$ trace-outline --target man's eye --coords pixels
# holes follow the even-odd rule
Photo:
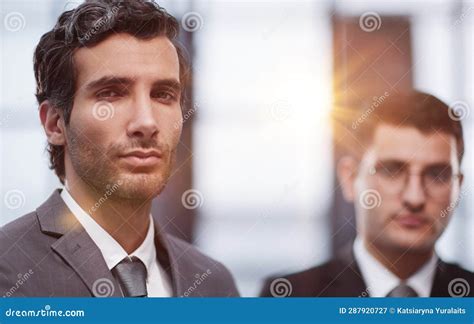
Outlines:
[[[428,181],[436,183],[443,183],[448,182],[451,180],[452,176],[452,171],[450,167],[445,167],[447,168],[435,168],[429,169],[425,171],[425,175],[428,179]]]
[[[97,93],[97,95],[98,98],[111,98],[118,97],[120,95],[117,91],[113,90],[104,90]]]
[[[377,174],[384,176],[393,178],[397,177],[402,176],[405,170],[404,169],[403,165],[395,164],[384,164],[376,168],[377,172]]]
[[[176,96],[172,93],[165,91],[158,91],[160,92],[156,92],[153,96],[155,98],[166,102],[170,102],[175,100]]]
[[[400,169],[390,168],[385,168],[381,170],[381,173],[386,176],[393,177],[397,177],[401,175],[402,173]]]

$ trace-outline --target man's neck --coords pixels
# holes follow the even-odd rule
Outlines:
[[[414,274],[426,264],[430,259],[433,256],[434,250],[429,250],[425,252],[414,251],[406,250],[402,251],[395,249],[383,249],[375,245],[364,240],[364,246],[371,255],[380,262],[383,266],[389,270],[401,280],[406,280]]]
[[[150,222],[151,200],[147,201],[135,201],[127,199],[120,199],[111,195],[107,195],[106,192],[98,192],[85,183],[81,180],[76,180],[73,186],[67,188],[70,194],[83,210],[87,213],[105,230],[121,245],[129,255],[138,248],[144,240],[146,236]]]

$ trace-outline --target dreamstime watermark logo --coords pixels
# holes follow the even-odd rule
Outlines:
[[[280,100],[273,103],[270,108],[270,111],[272,118],[278,121],[283,121],[287,119],[291,116],[292,108],[292,107],[289,102],[288,102],[284,100]]]
[[[207,269],[206,272],[205,272],[201,274],[195,274],[195,279],[192,285],[185,291],[181,297],[188,297],[205,281],[212,273],[210,269]]]
[[[359,198],[359,202],[362,207],[366,209],[372,209],[381,206],[382,200],[380,193],[377,190],[373,189],[367,189],[362,192]]]
[[[203,27],[204,21],[202,16],[197,12],[192,11],[194,12],[189,12],[184,15],[181,20],[181,25],[184,30],[188,32],[194,32],[199,30]]]
[[[89,215],[90,215],[100,208],[100,206],[120,187],[123,183],[122,179],[117,181],[117,182],[112,185],[108,184],[106,186],[106,190],[103,196],[99,198],[99,200],[95,202],[95,203],[89,210]]]
[[[4,197],[4,202],[7,208],[13,210],[23,207],[26,201],[24,193],[20,190],[16,189],[11,190],[7,191]]]
[[[271,295],[274,297],[286,297],[291,295],[292,291],[292,285],[290,281],[288,279],[284,278],[277,278],[271,282],[270,289]]]
[[[368,287],[363,291],[362,291],[360,295],[357,297],[361,298],[370,297],[370,287]]]
[[[94,118],[100,121],[104,121],[108,119],[112,119],[113,118],[115,113],[115,109],[113,105],[109,102],[105,101],[99,101],[93,106],[92,111]]]
[[[448,292],[451,297],[464,297],[469,295],[470,291],[470,286],[467,280],[463,278],[456,278],[452,280],[451,280],[448,285]]]
[[[450,118],[455,121],[459,121],[464,119],[468,117],[470,113],[470,111],[469,107],[467,103],[462,101],[455,101],[449,106],[448,113]]]
[[[92,28],[87,31],[82,37],[79,37],[79,42],[83,43],[89,41],[96,34],[108,24],[113,17],[115,15],[116,15],[119,10],[119,7],[120,6],[116,5],[109,9],[105,15],[101,17],[94,23]]]
[[[4,18],[4,23],[5,29],[11,32],[15,32],[20,31],[24,29],[26,25],[26,21],[24,16],[21,13],[17,12],[9,12]]]
[[[193,189],[190,189],[185,191],[182,195],[181,200],[182,204],[186,209],[190,209],[190,210],[198,208],[202,206],[204,201],[204,198],[201,192],[197,190]]]
[[[34,273],[35,272],[31,269],[29,269],[29,271],[24,274],[19,273],[17,276],[18,279],[14,285],[7,291],[5,293],[3,296],[4,297],[9,297],[13,296],[18,289],[25,283],[29,280]]]
[[[372,12],[367,12],[361,15],[359,21],[359,25],[362,30],[366,32],[372,32],[376,30],[379,30],[382,24],[381,18],[379,14],[371,11]]]
[[[446,208],[441,211],[440,216],[441,217],[443,218],[451,214],[452,212],[464,197],[467,193],[468,190],[465,187],[460,193],[456,200],[451,202]]]
[[[382,96],[374,96],[371,104],[369,108],[363,112],[362,116],[361,114],[358,119],[352,123],[352,129],[355,130],[367,119],[372,112],[376,109],[388,98],[390,94],[386,91]]]
[[[44,306],[44,309],[38,309],[35,307],[26,309],[16,309],[8,308],[4,313],[6,317],[19,318],[44,318],[49,317],[47,318],[57,317],[61,318],[68,317],[85,317],[85,310],[58,310],[54,309],[48,304]]]
[[[195,105],[184,114],[182,120],[178,122],[175,123],[174,126],[175,129],[178,129],[183,126],[183,124],[187,121],[194,115],[198,108],[198,104],[196,103]]]
[[[95,297],[108,297],[112,296],[115,290],[115,288],[114,284],[110,279],[106,278],[99,278],[94,282],[92,287],[92,291]]]

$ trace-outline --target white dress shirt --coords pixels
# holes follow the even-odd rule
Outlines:
[[[134,252],[129,255],[117,241],[88,214],[84,211],[71,195],[67,189],[67,183],[66,186],[61,192],[61,196],[67,206],[74,215],[101,252],[110,271],[125,258],[134,256],[140,259],[146,267],[147,273],[147,280],[146,284],[148,297],[171,297],[171,291],[170,282],[166,273],[159,264],[156,254],[156,249],[154,240],[155,234],[154,222],[150,214],[150,222],[147,234],[143,242]]]
[[[388,293],[402,282],[397,276],[390,271],[373,256],[370,253],[365,246],[362,239],[358,237],[355,241],[353,247],[355,259],[356,260],[367,287],[368,292],[371,297],[386,297]],[[407,285],[414,289],[420,297],[429,297],[431,292],[433,282],[436,269],[437,260],[438,258],[434,252],[430,260],[425,263],[419,270],[406,280],[402,281]]]

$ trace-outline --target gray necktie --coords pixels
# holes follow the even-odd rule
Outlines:
[[[416,291],[414,289],[407,285],[403,283],[401,283],[388,293],[387,297],[418,297],[418,295]]]
[[[127,257],[114,267],[112,271],[118,280],[121,286],[123,293],[125,297],[147,297],[146,280],[147,275],[147,271],[145,265],[136,257],[131,258]]]

